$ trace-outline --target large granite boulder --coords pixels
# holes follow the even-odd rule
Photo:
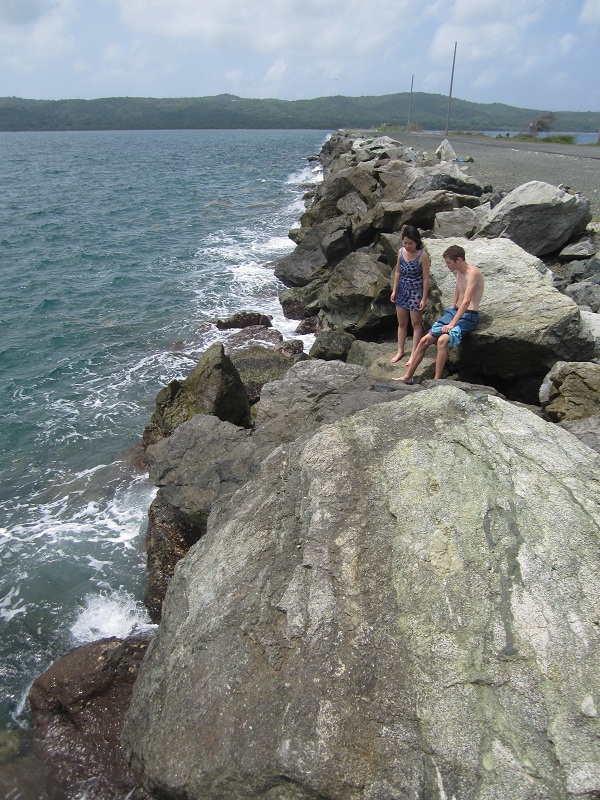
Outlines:
[[[390,301],[391,290],[390,286],[391,272],[390,267],[381,261],[375,254],[357,251],[350,254],[335,267],[320,294],[321,313],[320,318],[324,330],[333,330],[341,328],[354,335],[368,331],[375,332],[389,325],[395,318],[395,310]]]
[[[181,425],[172,435],[149,447],[147,453],[149,478],[160,490],[156,498],[178,510],[193,525],[198,539],[205,533],[208,516],[215,500],[226,491],[233,492],[247,479],[248,472],[255,466],[254,453],[255,449],[248,431],[242,428],[208,415],[200,415]]]
[[[442,294],[442,307],[452,305],[456,281],[445,265],[442,254],[450,244],[461,244],[465,249],[468,262],[479,267],[485,276],[485,289],[480,308],[480,325],[474,333],[468,335],[460,347],[451,349],[449,363],[461,371],[512,379],[531,376],[543,377],[557,360],[586,360],[594,357],[596,350],[595,342],[587,327],[583,328],[579,310],[574,302],[554,288],[551,275],[542,262],[508,239],[472,239],[449,238],[443,240],[427,239],[427,247],[431,260],[431,282]]]
[[[348,354],[353,342],[355,341],[355,337],[343,330],[336,330],[317,334],[308,356],[312,358],[322,359],[327,361],[336,360],[346,361]]]
[[[258,402],[263,385],[268,382],[280,379],[293,365],[299,357],[289,356],[274,348],[254,345],[231,353],[231,359],[239,374],[248,396],[249,401],[252,405]]]
[[[568,431],[589,447],[600,453],[600,414],[595,415],[584,419],[568,420],[559,423],[561,427]]]
[[[223,344],[218,342],[208,348],[198,363],[183,382],[177,379],[172,381],[158,393],[156,400],[156,408],[151,420],[151,425],[159,429],[163,435],[170,435],[177,426],[198,414],[214,415],[233,424],[250,425],[250,407],[247,393],[238,372],[229,357],[225,354]]]
[[[120,736],[125,712],[129,703],[138,668],[149,642],[149,637],[132,637],[125,640],[110,638],[76,648],[58,660],[33,683],[29,695],[32,718],[33,751],[50,772],[52,777],[65,793],[62,797],[101,800],[126,797],[136,800],[147,798],[146,793],[138,789],[120,746]],[[5,797],[25,797],[19,791]]]
[[[580,282],[579,283],[571,284],[565,287],[564,293],[575,301],[579,305],[590,309],[595,313],[600,313],[600,283]]]
[[[422,164],[410,165],[398,162],[392,162],[379,172],[379,199],[394,202],[400,202],[410,199],[415,199],[429,192],[448,191],[458,195],[479,198],[483,193],[483,188],[479,181],[463,172],[456,163],[446,163],[431,165]]]
[[[301,287],[320,278],[323,272],[327,272],[338,262],[354,249],[351,233],[352,225],[350,216],[339,216],[335,218],[308,228],[306,233],[299,241],[293,252],[273,263],[275,276],[289,287]]]
[[[586,332],[586,336],[595,342],[595,351],[594,356],[589,360],[594,360],[597,364],[600,357],[600,314],[594,313],[590,311],[580,310],[582,322],[582,329]]]
[[[473,209],[464,206],[463,208],[437,213],[435,219],[433,229],[434,235],[438,238],[448,238],[452,236],[456,236],[466,238],[471,238],[479,224],[479,218]]]
[[[529,253],[540,255],[554,252],[561,249],[566,243],[583,232],[592,218],[589,200],[582,196],[540,181],[531,181],[516,188],[503,198],[490,212],[486,220],[477,232],[477,236],[491,238],[500,236],[509,238]]]
[[[266,384],[262,390],[254,432],[220,421],[215,416],[199,415],[178,427],[174,434],[147,449],[149,477],[159,489],[150,508],[146,544],[148,583],[144,601],[153,622],[160,621],[163,601],[176,564],[206,532],[208,518],[213,505],[220,498],[231,495],[253,476],[264,459],[279,445],[315,428],[326,421],[333,421],[370,405],[389,401],[419,390],[394,381],[375,383],[373,376],[361,367],[346,365],[340,361],[314,362],[296,364],[282,379]]]
[[[303,226],[310,224],[320,223],[326,220],[337,217],[348,212],[355,212],[362,208],[366,209],[377,184],[373,171],[363,166],[357,166],[344,169],[327,176],[319,187],[308,211],[303,215],[302,222]],[[356,197],[363,203],[357,206],[354,198],[354,205],[349,208],[344,207],[343,199],[349,196]]]
[[[543,409],[548,418],[554,421],[573,420],[583,419],[600,414],[600,365],[594,363],[584,362],[571,363],[560,361],[555,364],[545,378],[540,389],[540,401]]]
[[[386,800],[403,797],[481,799],[593,797],[600,793],[598,599],[600,595],[598,477],[600,456],[565,431],[499,399],[441,386],[340,419],[273,451],[252,480],[212,511],[208,533],[177,566],[160,627],[136,682],[123,740],[133,770],[153,796],[169,799]]]

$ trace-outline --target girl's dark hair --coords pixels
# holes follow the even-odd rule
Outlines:
[[[402,238],[405,237],[414,241],[418,249],[422,249],[423,245],[420,234],[417,228],[410,225],[404,227],[402,234]]]

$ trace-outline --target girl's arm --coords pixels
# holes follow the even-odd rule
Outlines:
[[[429,288],[430,276],[430,259],[426,251],[423,251],[421,258],[421,262],[423,279],[423,294],[419,306],[419,310],[423,311],[425,307]]]
[[[390,300],[393,304],[396,298],[397,286],[400,274],[400,260],[402,251],[402,247],[398,250],[398,255],[394,274],[392,294],[391,295]]]

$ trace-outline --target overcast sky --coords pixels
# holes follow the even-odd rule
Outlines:
[[[600,0],[333,0],[0,0],[0,95],[39,99],[90,98],[121,96],[170,97],[232,93],[243,97],[293,99],[340,95],[379,95],[410,90],[413,74],[415,91],[448,94],[454,47],[457,42],[453,97],[478,102],[497,102],[543,110],[600,110]]]

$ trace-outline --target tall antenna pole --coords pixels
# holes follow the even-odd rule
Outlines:
[[[411,86],[409,104],[408,116],[406,132],[410,132],[410,123],[412,103],[413,87],[414,78],[414,74],[413,73],[411,80]],[[600,136],[600,131],[599,133],[599,138]]]
[[[452,95],[453,83],[455,64],[457,44],[456,41],[454,47],[454,52],[451,77],[448,105],[445,133],[445,137],[449,136],[448,135],[450,114]]]

